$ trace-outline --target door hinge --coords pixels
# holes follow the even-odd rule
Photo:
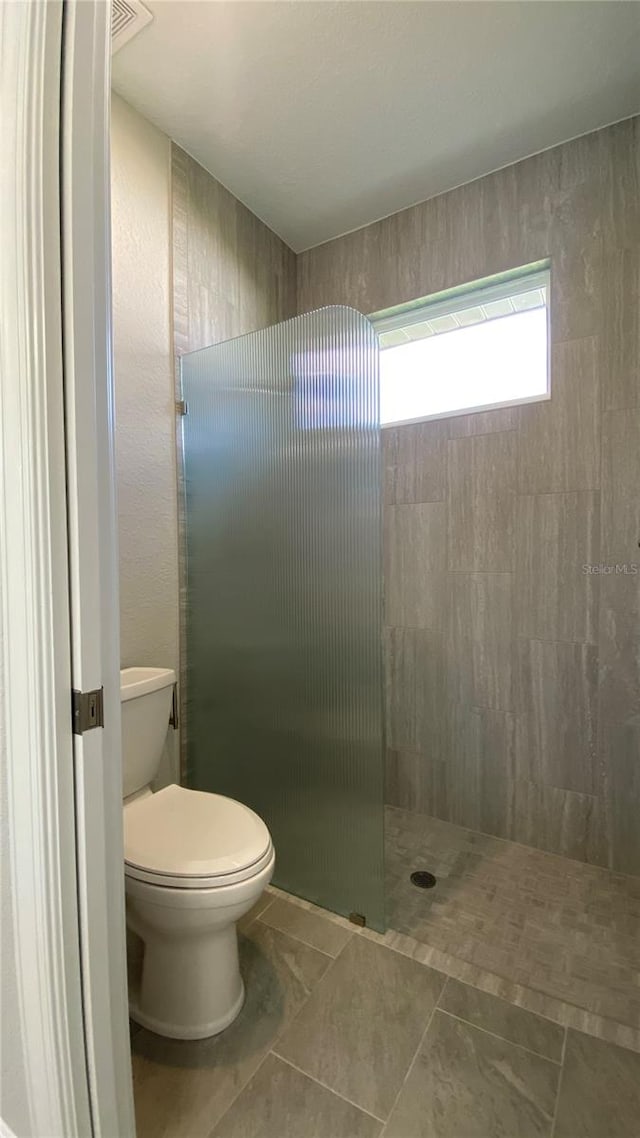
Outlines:
[[[85,692],[74,689],[72,693],[72,721],[74,734],[81,735],[87,731],[97,727],[104,727],[103,687]]]
[[[183,416],[188,414],[188,403],[184,400],[180,400],[176,402],[176,410],[178,414]]]
[[[179,728],[179,709],[178,696],[177,683],[174,683],[172,697],[172,707],[169,722],[169,726],[176,730]]]

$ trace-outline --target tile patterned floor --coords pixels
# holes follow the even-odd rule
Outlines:
[[[138,1138],[637,1138],[640,1133],[640,1054],[568,1028],[458,980],[383,942],[383,938],[272,890],[243,923],[240,937],[241,963],[247,986],[247,1001],[237,1021],[219,1037],[197,1042],[169,1041],[140,1028],[133,1033],[132,1045]]]
[[[434,819],[393,808],[386,809],[387,921],[390,928],[431,948],[511,982],[637,1031],[640,1027],[640,880],[467,830]],[[419,868],[431,870],[439,880],[435,889],[419,891],[408,881],[411,870]],[[437,955],[427,962],[439,963]]]

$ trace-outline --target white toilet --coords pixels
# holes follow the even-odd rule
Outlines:
[[[130,994],[130,1017],[158,1034],[181,1039],[203,1038],[220,1032],[236,1018],[244,1002],[244,987],[238,964],[236,922],[254,905],[273,875],[275,856],[268,828],[252,810],[230,798],[171,785],[153,794],[149,786],[158,770],[170,716],[175,673],[167,669],[137,667],[121,670],[125,881],[128,926],[142,939],[144,950],[139,990]]]

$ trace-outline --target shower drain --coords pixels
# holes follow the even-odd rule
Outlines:
[[[411,883],[418,888],[423,889],[433,888],[436,884],[436,877],[430,872],[423,870],[419,870],[411,873],[410,878]]]

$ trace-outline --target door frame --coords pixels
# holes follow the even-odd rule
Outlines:
[[[10,897],[13,935],[8,946],[15,972],[18,1021],[14,1046],[21,1051],[29,1132],[53,1138],[134,1138],[134,1124],[127,1015],[122,818],[116,522],[113,468],[113,388],[111,368],[109,212],[109,110],[110,4],[103,0],[49,0],[0,5],[0,61],[2,134],[15,163],[4,163],[0,175],[0,396],[2,403],[0,442],[1,735],[7,778],[5,811],[8,854],[2,895]],[[105,687],[105,727],[79,737],[72,732],[71,692],[77,688]]]

